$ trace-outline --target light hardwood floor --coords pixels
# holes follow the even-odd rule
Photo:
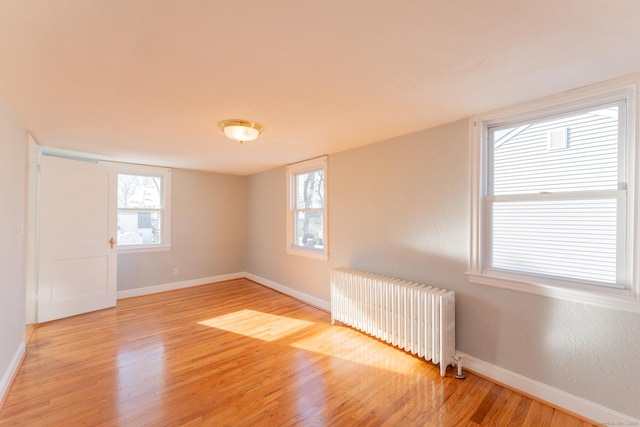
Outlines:
[[[348,328],[330,325],[330,314],[243,279],[118,301],[117,307],[40,325],[33,333],[25,359],[0,413],[0,426],[179,426],[222,425],[245,426],[344,426],[362,425],[439,426],[478,425],[585,426],[590,424],[469,373],[464,381],[453,379],[453,368],[441,379],[437,366]]]

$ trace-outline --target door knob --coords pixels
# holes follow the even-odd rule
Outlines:
[[[113,249],[115,244],[116,244],[116,240],[112,237],[109,241],[111,248],[112,249]]]

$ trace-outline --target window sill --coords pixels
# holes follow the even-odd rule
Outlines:
[[[527,293],[594,305],[612,309],[627,311],[636,313],[640,313],[640,300],[629,291],[607,290],[600,291],[566,288],[524,281],[491,273],[483,273],[467,272],[468,279],[472,283]]]
[[[299,249],[301,248],[295,248],[287,247],[286,250],[287,254],[292,255],[297,255],[306,257],[316,259],[327,261],[329,257],[328,253],[318,251]]]
[[[122,255],[129,254],[137,253],[154,252],[163,252],[171,250],[171,246],[164,245],[162,246],[136,246],[118,247],[117,252]]]

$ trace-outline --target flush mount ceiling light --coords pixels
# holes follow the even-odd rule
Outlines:
[[[235,119],[222,120],[219,124],[220,129],[224,132],[225,136],[233,140],[238,141],[241,143],[254,140],[259,136],[263,129],[261,124],[251,121]]]

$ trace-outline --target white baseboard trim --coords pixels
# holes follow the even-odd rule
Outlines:
[[[128,290],[118,291],[117,294],[117,299],[127,298],[163,292],[207,284],[224,281],[244,278],[246,274],[241,272],[239,273],[234,273],[189,280],[145,287]]]
[[[330,302],[321,299],[300,291],[250,273],[244,272],[243,275],[248,279],[292,297],[310,305],[330,312]]]
[[[21,362],[22,358],[25,353],[25,342],[21,342],[16,350],[12,359],[10,363],[2,377],[0,381],[0,409],[5,397],[12,382],[20,367]]]
[[[463,369],[467,369],[521,392],[593,421],[607,425],[638,425],[638,420],[634,418],[572,394],[513,372],[460,352],[456,352],[462,359]]]

